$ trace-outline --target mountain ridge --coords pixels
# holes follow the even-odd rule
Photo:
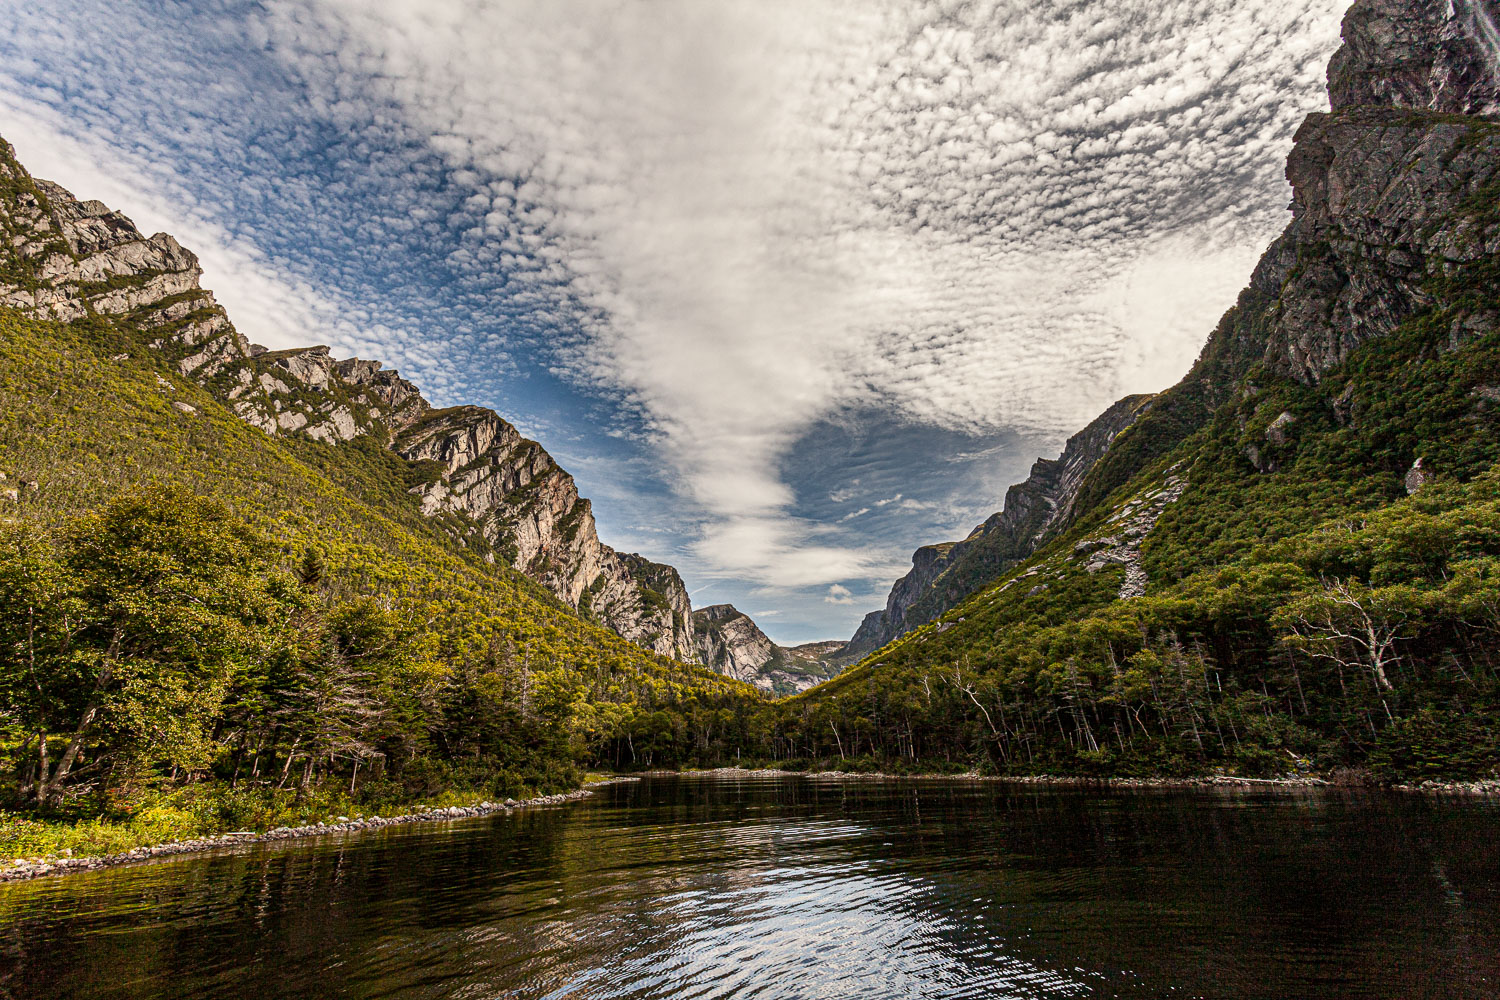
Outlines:
[[[210,389],[246,422],[274,436],[297,434],[334,446],[368,435],[405,460],[427,467],[430,477],[412,488],[426,516],[442,519],[459,542],[516,568],[572,607],[646,649],[688,662],[699,662],[687,590],[675,568],[611,548],[599,539],[589,500],[580,497],[574,479],[539,445],[491,410],[471,405],[434,409],[416,385],[374,360],[335,359],[326,345],[269,351],[243,338],[201,280],[198,258],[167,233],[144,236],[128,218],[97,201],[81,201],[57,183],[32,179],[0,138],[0,223],[11,247],[0,273],[0,303],[40,318],[69,322],[94,314],[120,318],[154,334],[150,344],[182,373]]]
[[[800,644],[794,647],[783,647],[769,638],[750,617],[730,604],[718,604],[693,611],[694,634],[702,664],[726,675],[753,685],[765,692],[780,695],[800,693],[835,674],[846,660],[843,655],[846,643],[835,640]]]
[[[1057,459],[1038,459],[1026,480],[1009,488],[1002,508],[960,541],[923,546],[913,554],[913,569],[893,585],[885,609],[868,614],[839,657],[858,659],[954,607],[978,586],[1032,553],[1051,532],[1069,521],[1084,477],[1108,449],[1113,441],[1149,408],[1153,397],[1149,394],[1123,397],[1068,440]]]
[[[1183,379],[1160,394],[1098,454],[1072,492],[1069,520],[1024,559],[990,579],[932,621],[904,633],[834,679],[788,702],[781,745],[801,761],[856,760],[880,767],[962,764],[1003,773],[1104,775],[1345,773],[1348,780],[1416,780],[1500,772],[1500,684],[1492,670],[1500,561],[1500,186],[1500,60],[1476,27],[1491,14],[1476,2],[1441,7],[1412,0],[1356,0],[1344,19],[1344,45],[1329,65],[1330,110],[1307,116],[1286,161],[1293,213]]]

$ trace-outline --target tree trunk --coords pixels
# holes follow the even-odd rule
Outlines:
[[[60,799],[62,786],[72,768],[81,749],[86,732],[102,707],[98,702],[93,702],[85,710],[70,742],[58,764],[56,770],[50,778],[44,773],[39,776],[37,786],[37,800],[39,804],[44,804],[53,799]]]
[[[1369,627],[1366,631],[1368,639],[1372,669],[1377,685],[1377,689],[1381,691],[1390,691],[1394,689],[1384,669],[1385,653],[1388,644],[1380,641],[1373,627]]]

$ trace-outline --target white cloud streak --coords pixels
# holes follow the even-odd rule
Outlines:
[[[1321,103],[1321,68],[1336,39],[1335,2],[1199,0],[1113,3],[658,3],[329,1],[271,4],[265,30],[335,117],[359,102],[390,102],[474,187],[456,265],[476,282],[505,269],[508,294],[574,334],[552,344],[561,372],[612,389],[639,412],[681,495],[707,518],[693,554],[705,571],[787,587],[865,576],[890,559],[856,545],[818,544],[819,527],[785,517],[795,499],[776,471],[810,422],[845,408],[875,405],[935,426],[1062,438],[1122,392],[1163,388],[1183,370],[1283,215],[1280,164],[1294,123]]]
[[[1058,442],[1122,393],[1163,388],[1182,373],[1285,215],[1281,163],[1296,122],[1323,103],[1322,78],[1343,0],[1057,0],[941,0],[669,0],[605,5],[588,0],[267,0],[213,41],[275,62],[295,84],[302,115],[344,138],[332,184],[257,172],[276,149],[241,149],[216,115],[256,124],[255,85],[164,74],[157,84],[178,114],[170,142],[122,141],[117,117],[77,118],[88,103],[17,82],[33,68],[16,59],[0,76],[0,112],[26,163],[87,196],[130,207],[143,228],[169,230],[202,255],[207,279],[245,333],[272,346],[316,341],[399,364],[446,402],[465,389],[476,362],[509,372],[513,353],[611,398],[636,418],[606,432],[646,440],[669,476],[692,543],[674,558],[691,578],[852,600],[844,582],[886,580],[904,570],[905,555],[860,539],[871,509],[928,510],[929,501],[872,498],[825,524],[792,515],[798,500],[782,474],[814,423],[871,408],[916,425]],[[321,280],[260,247],[253,226],[230,225],[162,168],[173,143],[207,149],[246,177],[245,205],[271,199],[297,207],[317,240],[320,210],[366,176],[385,201],[342,234],[358,253],[396,243],[442,247],[455,280],[439,337],[392,322],[377,306],[400,273],[373,278],[334,260]],[[27,16],[35,45],[67,51],[70,19]],[[90,53],[103,69],[129,79],[133,66],[115,50]],[[359,153],[389,135],[402,137],[372,163]],[[857,482],[826,494],[838,504],[855,499]],[[486,310],[513,324],[499,333]]]

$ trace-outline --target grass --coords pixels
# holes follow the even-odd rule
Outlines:
[[[414,799],[386,798],[359,801],[338,790],[299,795],[289,790],[256,789],[232,791],[220,785],[204,784],[144,796],[98,813],[97,809],[80,809],[75,812],[49,816],[0,811],[0,863],[26,859],[106,856],[142,847],[244,831],[264,832],[283,826],[294,827],[345,820],[405,815],[424,808],[464,807],[508,797],[524,799],[573,789],[544,781],[510,786],[503,795],[492,789],[453,788]],[[606,780],[610,775],[589,773],[583,784]]]

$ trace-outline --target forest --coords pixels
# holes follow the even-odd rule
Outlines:
[[[135,332],[104,321],[49,324],[0,310],[0,558],[0,753],[9,804],[0,850],[18,856],[72,843],[118,846],[174,836],[395,809],[414,803],[454,803],[574,788],[585,770],[723,763],[736,753],[728,731],[743,732],[764,701],[747,686],[706,669],[654,655],[581,618],[533,582],[477,552],[422,515],[407,490],[410,465],[361,439],[336,446],[305,440],[276,441],[243,423],[207,392],[142,352]]]
[[[1161,591],[1127,601],[1109,601],[1108,581],[1060,570],[1041,594],[991,587],[955,610],[958,628],[919,630],[828,685],[786,703],[773,748],[785,757],[912,769],[977,768],[995,773],[1124,776],[1230,774],[1259,777],[1299,774],[1407,782],[1491,774],[1500,762],[1500,646],[1500,476],[1491,470],[1470,483],[1430,487],[1406,501],[1370,513],[1338,518],[1258,550],[1234,564],[1201,571]],[[1090,609],[1076,617],[1049,612],[1049,600]]]

